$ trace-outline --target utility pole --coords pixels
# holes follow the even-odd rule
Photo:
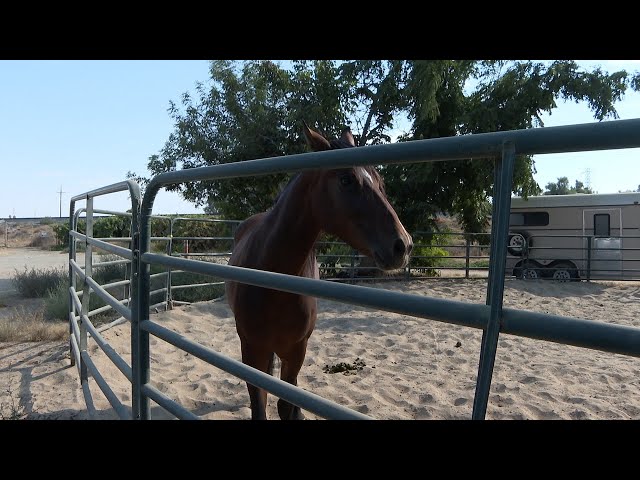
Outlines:
[[[59,217],[62,217],[61,212],[62,198],[62,194],[68,192],[63,192],[62,189],[62,184],[60,187],[60,191],[58,192],[60,197],[60,202]]]

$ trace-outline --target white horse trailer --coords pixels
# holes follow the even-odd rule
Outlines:
[[[561,281],[587,279],[631,280],[640,278],[640,193],[619,193],[615,194],[587,194],[532,196],[527,198],[515,197],[511,198],[510,230],[506,274],[522,278],[551,278]]]

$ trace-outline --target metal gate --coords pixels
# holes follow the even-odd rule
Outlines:
[[[128,411],[99,375],[86,350],[87,330],[115,364],[132,383],[131,418],[150,419],[150,399],[179,418],[196,419],[194,414],[151,385],[149,365],[149,336],[153,335],[209,363],[321,417],[335,419],[365,419],[369,417],[291,385],[185,338],[151,320],[149,315],[150,265],[155,264],[295,293],[314,296],[483,330],[472,418],[485,418],[499,334],[504,333],[640,357],[640,329],[588,320],[503,308],[504,274],[508,233],[512,179],[515,154],[523,155],[640,147],[640,119],[460,136],[294,155],[184,170],[158,175],[150,181],[141,202],[137,184],[124,182],[73,197],[71,201],[71,216],[73,220],[75,202],[85,198],[88,219],[93,215],[93,197],[118,190],[129,189],[132,201],[132,247],[128,250],[93,238],[88,220],[86,236],[74,231],[72,219],[71,236],[83,241],[87,248],[84,270],[75,262],[75,250],[70,248],[70,318],[72,358],[79,364],[80,378],[85,387],[88,368],[120,417],[130,418]],[[489,278],[485,304],[474,304],[419,296],[361,286],[342,284],[164,255],[150,252],[152,208],[156,196],[161,187],[191,181],[223,181],[227,178],[326,168],[403,163],[461,160],[494,161],[494,186]],[[90,291],[97,293],[131,322],[131,364],[110,348],[89,321],[87,300]],[[131,300],[127,308],[112,297],[92,279],[91,247],[104,249],[130,260],[133,274],[131,281]],[[76,290],[75,275],[82,281],[82,303]]]

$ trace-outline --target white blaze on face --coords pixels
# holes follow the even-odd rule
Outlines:
[[[364,178],[368,179],[368,180],[372,187],[373,185],[373,181],[371,176],[366,170],[364,167],[360,167],[362,173]]]

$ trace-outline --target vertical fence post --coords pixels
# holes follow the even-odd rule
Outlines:
[[[469,277],[470,257],[470,240],[468,234],[465,234],[466,254],[466,263],[465,278],[468,279]]]
[[[79,323],[80,337],[79,347],[80,353],[80,373],[81,385],[88,381],[87,368],[83,356],[87,349],[87,330],[84,318],[88,313],[90,309],[90,294],[91,290],[86,279],[92,276],[92,247],[88,240],[93,237],[93,198],[88,197],[86,201],[86,213],[85,250],[85,279],[83,283],[82,309],[80,313],[80,319]]]
[[[504,288],[507,245],[511,198],[511,192],[515,150],[513,143],[508,142],[503,145],[502,158],[497,158],[495,162],[491,246],[491,252],[486,304],[490,306],[490,314],[488,323],[483,331],[482,342],[472,416],[473,420],[481,420],[485,418],[500,328]]]
[[[157,193],[157,189],[153,190],[147,187],[144,199],[140,208],[138,217],[139,221],[136,225],[137,232],[136,239],[136,250],[134,256],[136,260],[137,276],[134,294],[136,298],[135,311],[132,310],[131,340],[132,344],[132,414],[133,420],[147,420],[151,419],[149,398],[142,391],[142,386],[148,383],[150,378],[149,333],[140,328],[140,323],[149,319],[150,265],[142,262],[142,255],[150,251],[151,218],[153,199]],[[146,203],[150,196],[151,205]]]
[[[353,284],[355,283],[355,259],[357,254],[358,254],[357,250],[353,249],[352,248],[351,255],[351,261],[350,280],[351,278],[350,283]]]
[[[123,298],[131,301],[130,295],[131,293],[131,285],[133,281],[132,274],[133,270],[132,266],[132,262],[125,263],[125,267],[124,280],[129,280],[129,284],[125,284],[123,288]],[[133,251],[133,232],[130,233],[132,239],[128,243],[129,250]],[[129,307],[131,306],[129,302]]]
[[[592,239],[593,237],[589,235],[588,237],[587,235],[587,281],[591,281],[591,270],[592,248]]]
[[[73,287],[73,291],[77,291],[76,285],[77,287],[76,275],[71,266],[70,260],[76,260],[76,246],[75,237],[71,235],[71,232],[76,230],[76,216],[74,215],[75,201],[71,200],[70,205],[69,228],[68,243],[69,241],[69,261],[68,265],[69,279],[69,286]],[[75,366],[76,362],[75,356],[73,349],[71,335],[75,336],[71,317],[69,320],[69,329],[70,337],[69,342],[71,366]],[[68,293],[69,310],[70,314],[75,318],[76,312],[76,305],[73,300],[71,292]]]
[[[166,295],[165,299],[166,301],[166,306],[167,310],[172,308],[172,294],[171,290],[172,280],[172,268],[167,266]],[[170,256],[172,255],[173,245],[173,229],[176,218],[175,217],[170,220],[170,224],[169,239],[167,249],[167,255]]]

